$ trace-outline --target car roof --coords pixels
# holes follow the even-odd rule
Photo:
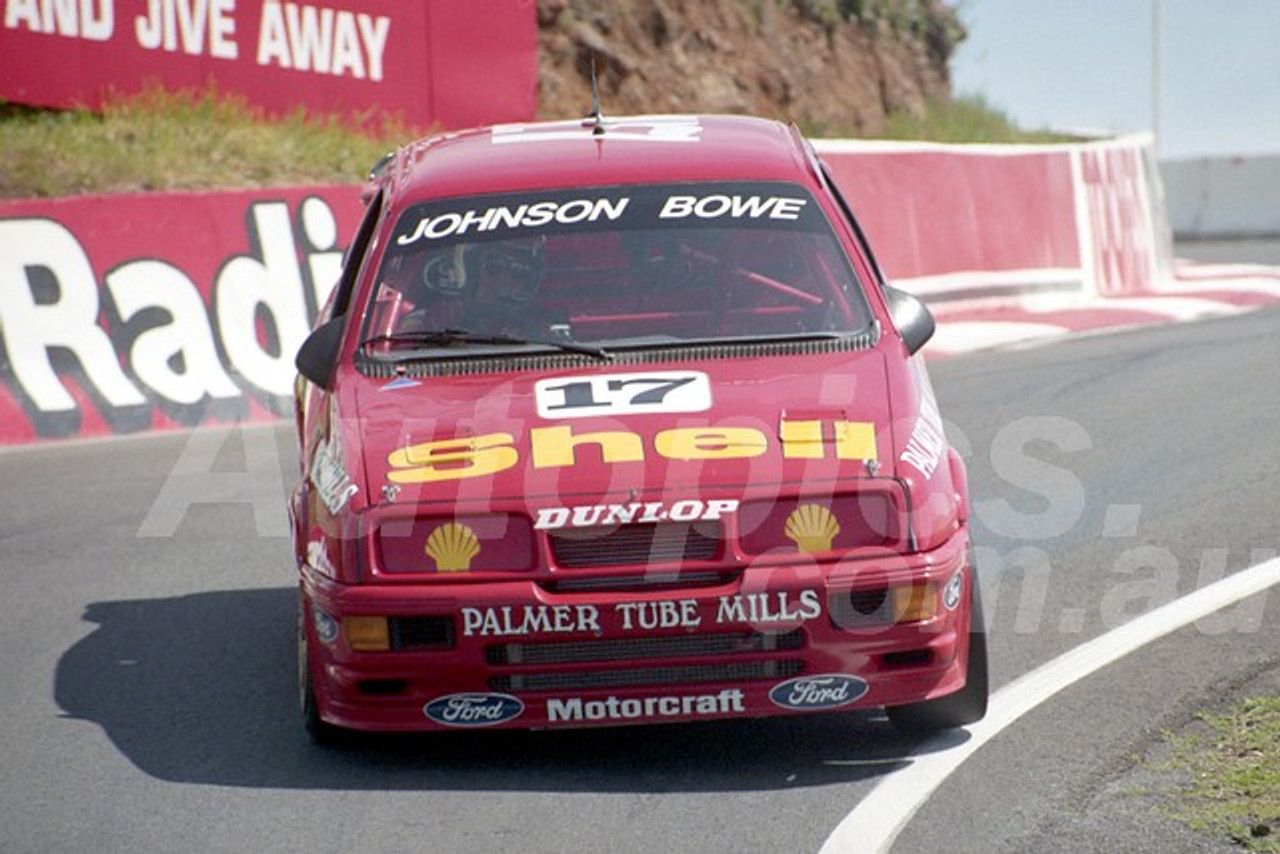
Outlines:
[[[812,150],[793,126],[756,117],[717,115],[663,115],[506,125],[449,133],[423,139],[399,150],[374,181],[390,189],[397,207],[424,200],[499,192],[645,183],[700,181],[787,181],[812,186],[820,180]]]

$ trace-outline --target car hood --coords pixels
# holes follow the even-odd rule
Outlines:
[[[618,496],[677,499],[720,495],[777,494],[782,485],[831,483],[843,478],[893,474],[892,412],[883,356],[876,350],[811,355],[597,367],[559,371],[363,380],[357,393],[364,470],[369,496],[393,494],[397,501],[455,507],[570,506]]]

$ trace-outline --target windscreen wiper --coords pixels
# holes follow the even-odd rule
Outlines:
[[[361,342],[361,348],[366,349],[374,345],[406,343],[430,347],[447,347],[460,344],[497,345],[535,345],[589,356],[604,361],[612,361],[614,357],[604,349],[567,340],[552,338],[520,337],[504,334],[474,332],[462,329],[451,328],[442,330],[404,331],[374,336]]]

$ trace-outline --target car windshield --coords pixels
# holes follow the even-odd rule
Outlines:
[[[577,344],[600,348],[842,335],[864,331],[871,315],[853,270],[820,206],[804,188],[793,184],[754,182],[641,185],[456,198],[415,205],[400,216],[386,247],[366,316],[363,340],[369,353],[502,343],[494,339],[531,344]],[[430,332],[466,331],[467,335],[442,338]]]

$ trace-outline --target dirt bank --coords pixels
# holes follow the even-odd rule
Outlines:
[[[950,98],[949,58],[964,33],[958,17],[938,0],[573,0],[538,0],[540,47],[539,116],[546,119],[579,117],[590,110],[590,57],[597,56],[604,114],[702,111],[758,114],[796,122],[810,134],[873,136],[881,132],[891,111],[921,112],[927,100]]]

